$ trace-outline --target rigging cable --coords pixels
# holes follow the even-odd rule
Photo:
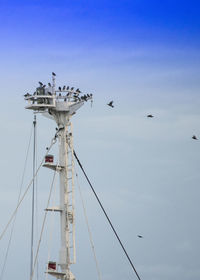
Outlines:
[[[130,264],[138,279],[138,280],[142,280],[141,279],[135,267],[126,250],[115,229],[102,204],[100,200],[91,183],[80,161],[75,152],[74,150],[73,152],[75,157],[82,171],[94,194],[103,212],[115,235],[128,260]]]
[[[91,246],[93,253],[95,262],[98,275],[99,280],[102,280],[98,262],[97,259],[95,250],[94,245],[94,244],[91,232],[89,225],[89,224],[86,211],[85,204],[83,198],[83,197],[80,186],[78,179],[78,175],[76,172],[77,183],[78,187],[81,200],[84,214],[85,219],[87,227],[88,232],[91,245]]]
[[[28,156],[30,148],[31,141],[33,129],[33,127],[32,125],[27,149],[26,154],[24,166],[22,176],[21,181],[17,203],[18,205],[22,191],[22,187],[24,182],[25,173],[27,164]],[[6,252],[4,261],[1,272],[0,279],[1,280],[3,279],[5,268],[7,260],[10,247],[14,230],[15,223],[17,215],[17,212],[14,218],[12,226],[9,240]]]
[[[39,239],[37,248],[35,258],[33,265],[32,276],[31,274],[30,280],[32,280],[34,275],[35,268],[37,261],[39,250],[40,246],[43,233],[46,220],[47,216],[47,212],[49,211],[46,211],[44,217],[41,230],[40,237]],[[52,181],[50,190],[48,199],[46,209],[48,209],[50,201],[53,188],[55,180],[58,164],[57,163],[56,169],[55,169]]]
[[[48,149],[40,163],[40,164],[35,173],[33,177],[29,183],[24,193],[23,194],[23,195],[19,201],[18,204],[10,218],[7,224],[2,232],[0,236],[0,240],[2,239],[9,226],[16,214],[18,210],[18,209],[26,195],[32,184],[34,179],[37,175],[44,161],[46,156],[49,152],[54,144],[56,143],[57,133],[56,133],[52,140],[50,145]]]

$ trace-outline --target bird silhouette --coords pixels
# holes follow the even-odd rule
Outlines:
[[[28,94],[30,93],[27,93],[24,95],[25,98],[32,95]]]
[[[192,139],[197,140],[199,139],[194,135],[193,134]]]
[[[155,117],[151,114],[147,115],[148,118],[152,118]]]
[[[51,87],[51,83],[48,83],[48,86]]]
[[[143,236],[139,235],[136,236],[139,238],[143,238]]]
[[[53,71],[52,74],[53,76],[57,76],[56,75]]]
[[[63,87],[63,90],[67,89],[66,88],[65,84]]]
[[[113,108],[114,108],[113,101],[110,101],[107,105]]]
[[[66,89],[69,90],[69,86],[68,85]]]
[[[40,86],[43,86],[43,83],[39,81],[40,82],[38,82]]]
[[[71,87],[71,91],[75,90],[74,89],[74,87]]]
[[[61,87],[58,87],[58,90],[61,91],[62,90]]]

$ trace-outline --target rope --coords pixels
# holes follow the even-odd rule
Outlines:
[[[44,217],[42,226],[39,240],[36,253],[34,262],[33,267],[32,274],[30,278],[30,280],[32,280],[34,275],[35,268],[37,261],[39,250],[40,246],[43,233],[46,219],[47,215],[47,211],[46,211]],[[49,195],[47,203],[46,209],[49,207],[50,198],[51,198],[52,191],[54,184],[56,174],[56,170],[55,169],[52,182]],[[57,166],[58,168],[58,165]]]
[[[26,154],[24,167],[23,170],[21,182],[20,187],[19,193],[17,201],[17,205],[19,203],[20,197],[21,196],[22,188],[24,180],[25,174],[27,163],[28,157],[31,141],[33,129],[33,125],[31,128],[30,138],[29,139],[28,146]],[[5,268],[7,260],[10,247],[12,239],[15,223],[17,215],[17,212],[16,214],[13,221],[12,227],[8,244],[4,261],[3,266],[1,271],[0,280],[2,280],[4,275]]]
[[[46,156],[49,152],[52,147],[55,143],[56,142],[57,134],[56,134],[54,138],[53,138],[49,147],[38,168],[36,171],[35,175],[33,177],[27,187],[17,206],[10,218],[8,222],[0,236],[0,240],[2,239],[9,226],[16,214],[18,210],[18,209],[27,193],[32,184],[34,179],[37,175],[43,163]]]
[[[89,225],[89,224],[86,211],[85,204],[83,198],[83,197],[80,186],[78,179],[78,175],[76,172],[77,183],[79,190],[79,192],[82,204],[84,215],[87,227],[88,232],[91,245],[91,247],[92,249],[95,262],[98,275],[98,279],[101,280],[101,275],[97,259],[95,250],[94,245],[94,244],[91,232]]]
[[[142,280],[141,279],[129,256],[117,233],[113,225],[100,200],[91,183],[82,165],[79,160],[74,150],[74,155],[81,169],[93,192],[103,212],[106,217],[106,218],[112,229],[118,241],[126,256],[130,264],[138,279],[138,280]]]

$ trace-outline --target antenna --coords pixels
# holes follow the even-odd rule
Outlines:
[[[56,78],[56,75],[53,71],[52,73],[52,93],[55,94],[56,81],[55,83],[56,79],[55,76]]]

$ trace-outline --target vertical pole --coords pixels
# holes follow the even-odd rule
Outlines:
[[[33,254],[34,236],[34,212],[35,194],[35,171],[36,153],[36,115],[34,115],[34,119],[33,123],[34,129],[34,134],[33,151],[33,179],[32,196],[32,217],[31,234],[31,250],[30,267],[30,275],[32,278],[33,266]]]
[[[69,274],[70,257],[69,246],[69,233],[68,212],[68,198],[67,169],[66,169],[68,158],[66,140],[66,125],[64,128],[60,130],[59,135],[59,164],[64,167],[60,172],[60,209],[62,210],[60,214],[61,226],[61,241],[60,260],[60,264],[62,272],[65,272],[68,276]]]

